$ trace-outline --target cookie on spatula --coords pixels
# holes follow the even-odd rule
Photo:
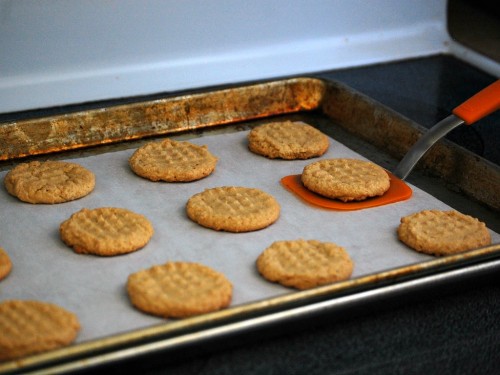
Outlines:
[[[144,312],[166,318],[183,318],[219,310],[228,306],[232,298],[232,284],[223,274],[201,264],[186,262],[169,262],[162,265],[156,265],[148,269],[142,270],[130,275],[127,282],[127,291],[131,302],[138,309]]]
[[[357,159],[339,158],[337,159],[326,159],[315,162],[308,165],[304,168],[301,177],[302,182],[306,188],[320,195],[330,198],[340,200],[344,202],[364,200],[368,198],[383,195],[390,187],[390,179],[386,171],[381,167],[371,162]]]
[[[63,308],[54,304],[28,300],[7,300],[0,303],[0,361],[12,360],[66,346],[74,341],[80,329],[80,324],[77,316]]]
[[[408,246],[417,251],[428,254],[438,256],[443,256],[457,253],[477,248],[491,244],[491,236],[485,224],[477,219],[471,216],[463,214],[455,210],[443,211],[445,210],[423,210],[402,218],[397,231],[399,239]]]

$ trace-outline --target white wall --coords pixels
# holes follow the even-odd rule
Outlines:
[[[445,29],[446,0],[153,0],[0,0],[0,113],[105,99],[171,91],[318,71],[428,55],[448,50],[449,38]]]

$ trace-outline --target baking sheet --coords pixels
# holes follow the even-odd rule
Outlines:
[[[58,304],[77,314],[83,327],[76,342],[83,342],[163,323],[163,319],[141,313],[130,305],[125,288],[128,275],[139,270],[170,261],[190,261],[203,263],[225,274],[234,285],[232,306],[287,294],[294,290],[264,280],[257,274],[254,261],[262,251],[274,241],[300,238],[334,242],[346,248],[355,263],[353,278],[432,259],[432,257],[411,250],[397,240],[396,231],[401,217],[423,209],[451,209],[436,198],[413,186],[413,195],[410,200],[380,207],[348,212],[333,211],[311,206],[282,187],[279,181],[285,175],[300,173],[305,165],[317,159],[296,161],[270,160],[250,152],[247,147],[246,131],[190,139],[195,144],[206,145],[219,159],[215,172],[207,178],[189,183],[175,183],[153,182],[138,177],[129,169],[128,160],[134,149],[126,150],[79,158],[72,160],[92,170],[96,176],[96,188],[90,195],[79,200],[57,205],[35,205],[24,203],[9,195],[3,187],[0,196],[0,244],[9,254],[13,263],[13,271],[0,285],[0,300],[13,299],[35,299]],[[105,258],[75,253],[59,239],[58,225],[81,208],[93,208],[105,206],[123,207],[148,216],[156,230],[149,244],[143,249],[131,254]],[[185,205],[189,197],[207,188],[230,185],[259,188],[273,195],[281,205],[281,215],[278,221],[266,229],[247,233],[218,232],[202,227],[188,219],[185,213]],[[346,157],[365,158],[332,139],[330,148],[321,158]],[[500,235],[491,231],[493,243],[500,241]],[[2,181],[7,172],[0,173]]]

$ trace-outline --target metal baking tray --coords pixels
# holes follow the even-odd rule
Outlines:
[[[13,165],[27,160],[93,156],[121,150],[131,150],[148,141],[167,136],[182,139],[193,139],[244,131],[263,122],[282,118],[304,120],[359,153],[389,169],[402,157],[425,129],[379,103],[339,82],[310,77],[295,77],[284,79],[175,94],[159,98],[130,101],[126,104],[70,109],[65,112],[0,123],[0,171],[9,170]],[[170,321],[78,343],[68,347],[15,361],[0,364],[0,373],[61,373],[94,367],[158,352],[169,353],[230,336],[243,335],[269,326],[327,313],[347,311],[430,288],[497,272],[500,265],[500,244],[493,245],[456,255],[428,260],[355,277],[350,280],[303,291],[295,291],[232,306],[224,310],[187,319]],[[473,205],[478,205],[495,217],[500,208],[500,170],[497,166],[443,139],[419,163],[419,171],[451,187]],[[497,230],[498,219],[487,222],[490,229]]]

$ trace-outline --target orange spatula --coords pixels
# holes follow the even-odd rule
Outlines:
[[[344,202],[324,197],[308,190],[302,183],[299,175],[286,176],[281,179],[281,183],[288,189],[306,201],[314,205],[335,210],[356,210],[384,205],[408,199],[412,196],[412,189],[402,181],[407,177],[418,161],[433,144],[454,128],[464,123],[470,125],[488,115],[500,109],[500,79],[493,83],[454,109],[451,115],[435,125],[416,142],[397,166],[393,174],[387,172],[390,177],[390,188],[384,195],[367,199],[362,201]]]
[[[303,185],[301,179],[301,175],[290,175],[282,178],[281,182],[286,188],[294,193],[304,200],[313,205],[329,209],[347,211],[352,210],[356,210],[384,205],[408,199],[412,196],[412,190],[406,183],[389,172],[387,172],[390,178],[390,187],[383,195],[359,201],[344,202],[339,200],[331,199],[312,192]]]
[[[412,147],[398,165],[394,171],[395,175],[402,179],[407,177],[418,161],[433,144],[457,126],[464,124],[470,125],[488,115],[500,109],[500,80],[497,81],[488,86],[455,108],[450,115],[435,125],[420,138]]]

